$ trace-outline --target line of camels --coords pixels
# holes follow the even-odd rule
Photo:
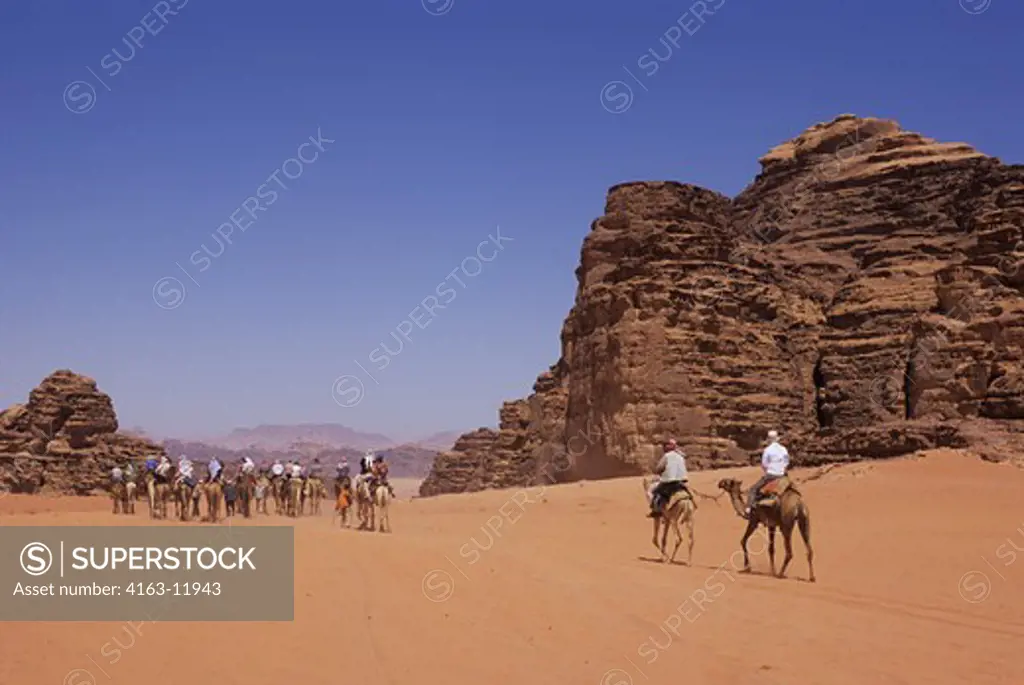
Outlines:
[[[783,579],[793,557],[792,538],[794,527],[798,527],[806,548],[810,582],[815,582],[812,547],[810,537],[810,514],[809,509],[795,483],[788,477],[784,476],[765,485],[760,491],[749,519],[745,514],[745,503],[742,482],[731,477],[718,481],[718,488],[728,495],[737,514],[747,521],[747,527],[741,540],[741,547],[744,557],[744,572],[749,573],[751,569],[747,545],[749,539],[761,524],[768,529],[768,549],[772,575]],[[662,508],[660,515],[653,518],[653,544],[661,552],[661,562],[673,563],[682,542],[682,525],[688,532],[688,550],[687,565],[691,565],[694,542],[694,522],[697,505],[693,496],[684,490],[674,494]],[[776,529],[781,529],[785,550],[785,556],[780,570],[776,573],[775,542]],[[669,529],[673,530],[675,545],[670,555],[666,550]],[[649,492],[657,477],[648,475],[643,482],[645,494]],[[717,501],[718,497],[713,497],[694,491],[699,496]],[[813,480],[825,474],[824,470],[806,480]],[[658,537],[659,529],[662,533],[660,543]]]
[[[268,501],[274,501],[274,514],[294,518],[307,515],[319,516],[328,493],[323,481],[316,477],[298,478],[270,477],[266,474],[239,474],[231,483],[238,495],[233,502],[225,498],[225,485],[220,482],[199,481],[193,486],[178,475],[174,466],[165,482],[157,482],[153,474],[148,472],[140,474],[138,478],[113,484],[110,491],[114,514],[134,515],[136,503],[144,492],[149,505],[150,519],[168,519],[169,505],[173,505],[173,517],[178,520],[217,523],[225,517],[237,513],[246,518],[259,514],[270,515]],[[371,485],[368,479],[361,479],[353,486],[351,479],[345,478],[334,481],[334,519],[340,518],[341,527],[351,527],[350,508],[354,506],[359,530],[391,532],[389,516],[391,493],[385,484]],[[201,502],[205,503],[205,516],[201,511]]]

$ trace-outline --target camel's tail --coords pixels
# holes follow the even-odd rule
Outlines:
[[[801,535],[809,552],[811,549],[811,523],[809,509],[805,502],[801,502],[797,518],[797,522],[800,530]]]

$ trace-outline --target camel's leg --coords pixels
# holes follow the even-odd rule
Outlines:
[[[810,517],[808,507],[802,503],[798,511],[797,520],[803,540],[807,550],[807,558],[809,569],[809,582],[815,582],[815,575],[813,565],[813,551],[811,543]]]
[[[653,530],[652,543],[660,552],[660,547],[658,541],[658,537],[660,522],[660,518],[652,518]]]
[[[680,527],[680,515],[675,515],[672,520],[672,524],[675,542],[674,548],[669,562],[674,562],[679,548],[682,542],[682,533]],[[686,516],[685,512],[681,515]]]
[[[688,532],[688,558],[687,565],[692,565],[692,555],[695,539],[695,516],[691,510],[687,518],[686,525]]]
[[[785,555],[782,567],[777,576],[784,579],[787,568],[791,561],[793,556],[792,547],[792,534],[795,522],[792,517],[783,518],[782,527],[782,532],[785,550]]]
[[[749,572],[751,570],[747,545],[749,539],[758,526],[758,521],[755,519],[748,522],[748,525],[741,541],[741,547],[744,554],[744,565],[743,572]]]
[[[768,527],[769,539],[768,549],[772,576],[776,576],[775,549],[776,529],[773,525]]]

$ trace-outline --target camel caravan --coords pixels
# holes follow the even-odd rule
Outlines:
[[[169,519],[217,523],[225,518],[238,515],[248,518],[258,515],[271,515],[268,502],[273,501],[273,515],[293,517],[321,515],[328,492],[323,479],[319,458],[306,467],[296,461],[283,464],[278,460],[268,467],[259,470],[248,456],[233,469],[226,469],[215,457],[207,464],[205,476],[201,481],[196,477],[194,464],[183,454],[175,465],[166,455],[159,460],[148,460],[142,470],[137,471],[131,463],[112,468],[110,491],[114,514],[135,514],[135,505],[145,492],[151,519]],[[388,468],[382,457],[369,452],[361,461],[360,473],[351,478],[346,460],[339,464],[334,482],[334,521],[340,519],[340,527],[351,528],[356,518],[359,530],[390,532],[389,508],[395,494],[387,478]]]
[[[788,476],[789,454],[780,441],[778,431],[768,431],[768,443],[761,456],[762,477],[744,494],[741,481],[731,478],[719,480],[718,487],[730,498],[737,515],[748,523],[740,543],[744,559],[744,572],[751,572],[747,543],[758,527],[765,526],[768,532],[768,550],[772,575],[783,578],[793,557],[792,536],[794,528],[798,528],[805,544],[810,582],[815,582],[811,541],[809,508],[795,484]],[[662,562],[673,563],[682,542],[682,527],[686,528],[688,541],[687,566],[692,562],[697,495],[710,499],[718,499],[697,492],[689,487],[684,455],[673,438],[666,443],[664,453],[655,469],[656,475],[644,479],[644,491],[650,506],[649,517],[653,519],[653,544],[660,552]],[[776,573],[775,542],[777,529],[782,531],[785,553],[781,569]],[[670,529],[673,533],[674,545],[670,554],[666,548]]]

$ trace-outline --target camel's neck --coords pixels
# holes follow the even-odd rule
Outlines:
[[[745,506],[741,498],[741,494],[738,488],[730,491],[730,496],[731,502],[737,514],[741,516],[745,516]]]

